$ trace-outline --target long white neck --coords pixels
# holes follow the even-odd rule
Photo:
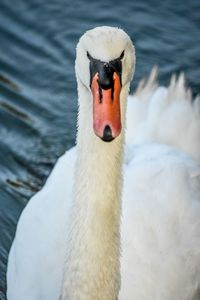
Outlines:
[[[124,129],[122,131],[119,137],[111,143],[106,143],[102,141],[93,133],[92,116],[92,101],[91,94],[79,81],[79,127],[77,139],[77,158],[75,176],[74,193],[69,234],[68,238],[66,262],[61,300],[74,300],[83,299],[92,300],[96,299],[107,300],[117,300],[120,285],[120,224],[121,202],[122,172],[123,147],[124,139]],[[128,85],[121,92],[122,128],[124,128],[124,121],[126,106],[126,101],[128,90]]]

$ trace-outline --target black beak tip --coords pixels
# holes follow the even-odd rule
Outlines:
[[[108,125],[106,125],[104,129],[103,136],[101,139],[105,142],[110,142],[114,140],[114,136],[113,138],[112,133],[110,126]]]

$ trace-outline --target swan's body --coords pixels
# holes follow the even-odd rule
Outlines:
[[[119,294],[119,300],[199,300],[200,277],[200,140],[199,98],[192,103],[190,93],[185,90],[182,76],[178,82],[172,82],[168,89],[155,87],[155,78],[153,74],[148,83],[140,87],[133,99],[129,100],[127,123],[127,141],[123,166],[124,176],[124,186],[122,196],[121,239],[121,288]],[[8,274],[8,300],[33,300],[84,299],[114,300],[118,294],[119,284],[118,262],[119,256],[119,237],[118,232],[120,208],[120,202],[115,202],[120,196],[120,173],[116,183],[114,179],[120,171],[120,164],[122,149],[116,145],[123,137],[123,131],[117,140],[105,145],[97,137],[94,144],[84,142],[84,137],[88,142],[88,137],[83,135],[83,130],[90,132],[89,123],[85,118],[83,129],[80,125],[78,142],[84,149],[74,148],[67,152],[60,158],[42,190],[33,197],[22,214],[17,229],[16,236],[9,255]],[[87,207],[86,214],[82,207],[83,203],[79,202],[79,209],[72,212],[76,183],[81,191],[91,190],[90,203],[84,202]],[[83,167],[85,160],[81,153],[91,153],[91,158],[83,174],[76,174],[77,170],[76,160],[79,159],[79,165]],[[98,156],[98,166],[94,167],[97,162],[94,158],[100,148],[103,156]],[[103,235],[99,226],[100,218],[103,218]],[[86,244],[81,243],[79,232],[83,232],[82,239],[86,239]],[[77,216],[72,228],[70,224],[72,216]],[[82,223],[83,229],[75,226],[82,220],[87,220]],[[94,258],[90,249],[97,249]],[[99,202],[92,202],[96,194]],[[110,146],[115,159],[109,153]],[[74,228],[80,229],[73,235]],[[94,222],[89,224],[91,215]],[[99,275],[97,269],[103,267]],[[113,224],[117,230],[112,232]],[[126,97],[127,88],[122,97]],[[97,273],[99,277],[91,277]],[[105,232],[111,229],[111,234]],[[71,246],[71,252],[67,251]]]

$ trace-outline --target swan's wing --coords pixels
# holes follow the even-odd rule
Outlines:
[[[8,299],[12,300],[21,299],[19,300],[43,299],[53,300],[58,299],[58,295],[62,279],[62,270],[64,263],[64,253],[66,237],[68,215],[72,197],[72,188],[74,171],[74,167],[76,156],[76,150],[73,148],[60,157],[47,181],[45,185],[29,202],[23,211],[18,224],[16,237],[13,243],[9,256],[7,278],[8,276]],[[48,298],[43,292],[48,291]],[[51,294],[51,299],[49,297]]]
[[[125,166],[124,174],[125,176],[124,181],[122,231],[122,259],[121,263],[122,279],[122,287],[120,299],[138,299],[142,300],[157,299],[177,299],[186,300],[190,299],[199,300],[197,293],[200,287],[200,168],[197,163],[185,155],[168,146],[152,144],[137,146],[132,154],[129,161]]]
[[[129,97],[127,113],[127,131],[126,138],[128,150],[133,144],[139,144],[147,142],[156,142],[170,145],[182,150],[189,154],[200,163],[200,97],[192,98],[191,92],[187,87],[186,89],[184,74],[179,75],[177,81],[173,75],[168,88],[161,87],[157,87],[156,78],[157,80],[157,73],[155,69],[153,69],[147,82],[142,82],[134,95]]]

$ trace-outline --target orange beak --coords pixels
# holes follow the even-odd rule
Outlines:
[[[108,89],[104,89],[100,87],[99,81],[99,77],[98,73],[95,74],[92,80],[91,84],[91,88],[93,96],[93,127],[95,134],[103,140],[107,142],[111,141],[119,135],[121,131],[121,122],[120,105],[120,101],[121,83],[118,75],[115,71],[113,74],[113,87]]]

